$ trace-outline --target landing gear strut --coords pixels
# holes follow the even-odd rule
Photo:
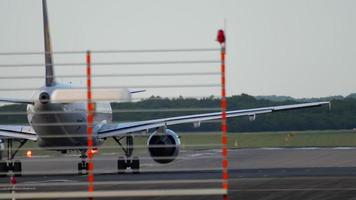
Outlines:
[[[87,174],[88,170],[88,163],[86,159],[87,157],[86,152],[85,150],[81,150],[81,155],[80,157],[82,161],[78,163],[78,174],[80,175]]]
[[[8,172],[12,172],[15,176],[21,176],[22,174],[22,165],[20,161],[18,160],[13,161],[16,154],[17,154],[19,150],[27,141],[28,140],[22,140],[18,142],[20,143],[19,145],[15,150],[13,153],[12,149],[13,151],[13,139],[7,139],[7,149],[6,147],[7,155],[7,161],[1,160],[0,161],[0,176],[6,176]]]
[[[133,146],[134,142],[133,140],[133,136],[129,135],[130,136],[120,137],[113,137],[114,139],[120,146],[124,152],[125,153],[125,157],[121,156],[118,158],[117,165],[118,173],[120,174],[124,173],[127,168],[131,168],[132,172],[135,174],[141,173],[140,172],[140,162],[138,157],[134,156],[135,157],[132,156],[134,148]],[[126,138],[126,145],[124,146],[121,142],[122,139]]]

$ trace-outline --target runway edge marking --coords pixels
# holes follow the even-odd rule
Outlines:
[[[32,198],[41,199],[50,199],[59,197],[63,199],[64,198],[75,198],[96,197],[142,197],[165,196],[190,196],[213,195],[226,195],[228,191],[220,188],[216,189],[182,189],[160,190],[137,190],[115,191],[108,191],[78,192],[28,192],[24,193],[4,194],[0,194],[0,199],[13,199],[11,198],[20,199],[34,199]]]

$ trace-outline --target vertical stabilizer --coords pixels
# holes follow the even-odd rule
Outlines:
[[[47,4],[46,0],[42,0],[43,18],[44,37],[45,57],[45,68],[46,68],[45,72],[46,86],[52,86],[55,82],[53,65],[52,56],[52,51],[50,38],[49,27],[47,9]]]

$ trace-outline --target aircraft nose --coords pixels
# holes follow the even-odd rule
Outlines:
[[[43,104],[47,104],[50,100],[50,95],[46,92],[42,92],[41,94],[40,92],[39,99],[40,103]]]

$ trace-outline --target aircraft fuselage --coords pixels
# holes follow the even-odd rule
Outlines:
[[[43,96],[48,95],[48,99],[54,90],[59,89],[67,89],[74,88],[70,85],[56,83],[54,86],[41,88],[33,94],[34,104],[29,104],[27,107],[27,111],[28,121],[38,135],[39,146],[44,147],[49,147],[52,149],[67,147],[73,146],[77,148],[81,146],[85,147],[87,143],[87,105],[85,102],[65,103],[52,103],[50,99],[46,101]],[[95,103],[94,124],[94,131],[93,135],[94,145],[97,145],[101,142],[96,138],[95,127],[98,124],[107,123],[112,121],[112,112],[110,103],[104,102]]]

